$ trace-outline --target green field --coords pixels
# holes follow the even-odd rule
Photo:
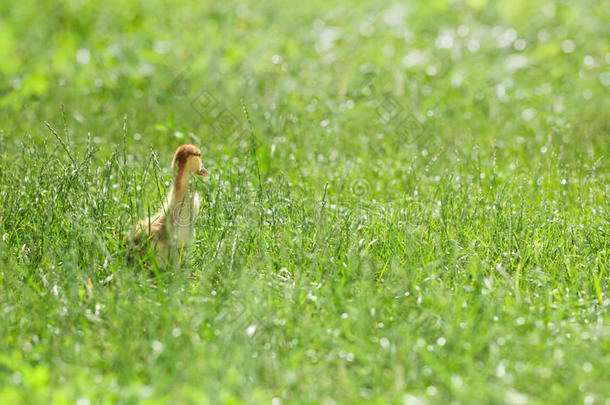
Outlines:
[[[610,1],[508,1],[469,0],[391,3],[358,1],[263,2],[7,0],[0,3],[0,404],[463,404],[610,404],[610,44]],[[166,271],[129,260],[121,241],[138,220],[159,208],[171,182],[172,153],[182,143],[198,144],[211,177],[193,180],[202,200],[195,245],[181,265]]]

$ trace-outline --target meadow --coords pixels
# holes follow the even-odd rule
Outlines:
[[[303,4],[278,1],[64,1],[5,0],[0,5],[0,404],[355,404],[610,404],[610,187],[610,28],[609,1],[498,1],[478,0],[387,2],[313,0]],[[181,265],[167,271],[129,260],[121,240],[140,218],[157,209],[169,189],[172,153],[184,142],[198,145],[211,177],[193,182],[202,199],[195,244]]]

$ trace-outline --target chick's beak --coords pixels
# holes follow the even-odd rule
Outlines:
[[[200,169],[197,173],[202,176],[204,177],[208,177],[210,175],[207,169],[206,170],[202,164],[200,167]]]

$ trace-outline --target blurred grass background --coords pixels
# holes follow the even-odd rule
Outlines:
[[[608,403],[610,363],[608,308],[608,180],[610,53],[609,1],[518,1],[306,2],[92,1],[41,2],[10,0],[0,3],[0,289],[0,403],[355,403]],[[212,178],[195,184],[204,198],[196,245],[184,268],[151,279],[145,269],[127,264],[117,240],[142,216],[158,207],[170,179],[169,163],[176,146],[187,142],[199,145]]]

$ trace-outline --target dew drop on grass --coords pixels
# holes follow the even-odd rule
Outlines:
[[[18,90],[20,89],[22,85],[22,81],[21,78],[17,77],[16,77],[12,79],[11,83],[12,87],[14,90]]]
[[[480,42],[476,39],[473,38],[469,40],[467,44],[467,49],[472,53],[476,53],[480,48]]]
[[[146,385],[144,386],[142,386],[139,391],[140,397],[142,399],[146,399],[151,398],[154,394],[154,388],[150,386]]]
[[[373,24],[367,21],[360,24],[359,30],[360,34],[364,37],[369,37],[374,34],[375,30]]]
[[[251,324],[253,325],[248,326],[246,330],[246,334],[249,336],[252,336],[256,332],[257,326],[256,324]]]
[[[336,28],[325,28],[321,33],[319,37],[318,42],[316,49],[319,52],[326,52],[331,50],[334,46],[335,41],[340,38],[340,31]]]
[[[589,55],[586,55],[583,60],[584,64],[588,67],[592,67],[594,65],[594,61],[595,62],[593,57]]]
[[[536,110],[532,108],[527,108],[529,109],[525,109],[522,113],[522,118],[526,121],[528,121],[534,118],[536,114]]]
[[[77,50],[76,55],[76,60],[78,64],[83,65],[88,64],[91,58],[91,55],[89,50],[85,48],[81,48]]]
[[[525,55],[521,54],[515,54],[507,56],[505,63],[506,67],[509,72],[514,72],[525,67],[529,65],[529,59]],[[517,98],[523,98],[523,90],[517,92]]]
[[[164,349],[164,345],[160,341],[154,340],[151,345],[154,352],[156,353],[160,353]]]
[[[153,47],[153,51],[159,54],[163,55],[168,54],[171,49],[171,43],[168,41],[162,41],[158,40],[154,42]]]
[[[427,55],[423,52],[418,50],[414,50],[408,54],[403,58],[402,63],[405,68],[409,68],[414,67],[421,64],[427,60]]]
[[[516,40],[513,46],[514,46],[515,50],[519,51],[523,51],[526,47],[527,46],[527,42],[523,39],[519,39],[517,40]]]
[[[461,388],[463,385],[463,380],[461,376],[457,375],[452,375],[451,378],[451,384],[456,388]]]
[[[519,392],[513,390],[509,390],[506,394],[506,402],[511,405],[524,405],[530,403],[530,400],[528,396]]]
[[[506,369],[503,362],[500,362],[497,367],[496,370],[496,375],[498,378],[502,378],[504,377],[506,373]]]
[[[436,38],[435,45],[436,47],[442,49],[448,49],[452,47],[454,43],[454,39],[452,34],[450,31],[446,31],[442,33]]]
[[[497,97],[502,101],[505,101],[506,99],[506,90],[504,85],[503,84],[498,84],[495,89]]]
[[[406,8],[401,4],[395,4],[384,10],[382,17],[383,22],[389,26],[393,27],[397,27],[403,25],[407,14]]]
[[[11,380],[14,385],[20,385],[22,381],[21,373],[17,371],[15,371],[11,376]]]
[[[568,40],[564,40],[561,45],[561,48],[564,53],[570,53],[574,52],[575,48],[575,44],[572,40],[566,39]]]
[[[403,397],[403,404],[406,405],[424,405],[428,403],[425,399],[420,398],[409,394],[405,394]]]
[[[513,28],[509,28],[499,35],[497,39],[499,48],[500,47],[507,47],[509,46],[516,40],[517,36],[517,32]]]
[[[372,392],[370,389],[366,388],[362,388],[359,392],[360,396],[364,398],[371,398],[372,396]]]

